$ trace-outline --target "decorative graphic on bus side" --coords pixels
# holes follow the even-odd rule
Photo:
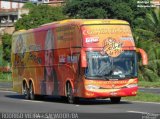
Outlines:
[[[19,35],[17,39],[16,38],[16,42],[15,53],[24,53],[26,51],[26,47],[25,44],[26,44],[24,39],[23,39],[22,35]]]

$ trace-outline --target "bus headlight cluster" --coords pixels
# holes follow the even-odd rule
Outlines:
[[[87,89],[91,90],[92,89],[99,89],[100,87],[99,86],[91,85],[87,85],[86,88]]]
[[[136,84],[130,84],[125,87],[130,88],[131,88],[139,86]]]

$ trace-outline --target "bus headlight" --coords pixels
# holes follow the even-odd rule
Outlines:
[[[91,90],[92,89],[99,89],[100,87],[99,86],[91,85],[87,85],[86,88],[87,89]]]
[[[139,86],[136,84],[130,84],[125,87],[130,88],[131,88]]]

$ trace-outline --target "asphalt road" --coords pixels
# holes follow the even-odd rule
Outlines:
[[[122,100],[120,104],[111,104],[109,100],[81,100],[79,104],[68,104],[60,98],[58,97],[46,97],[43,99],[33,101],[31,100],[26,100],[22,98],[24,97],[14,92],[8,91],[0,91],[0,112],[3,112],[0,114],[1,118],[5,119],[7,118],[7,114],[12,114],[10,113],[17,114],[25,114],[23,113],[32,114],[41,114],[40,118],[44,119],[46,118],[51,119],[55,119],[54,115],[56,113],[61,114],[60,117],[56,117],[56,119],[62,118],[67,119],[76,119],[74,118],[81,119],[154,119],[160,119],[160,103],[154,103],[134,102],[124,101]],[[53,115],[49,117],[46,117],[48,113],[54,114]],[[29,117],[33,119],[35,118],[31,117]],[[68,117],[67,115],[63,114],[68,114]]]
[[[12,89],[13,85],[12,86],[12,82],[0,82],[0,89],[7,90]]]

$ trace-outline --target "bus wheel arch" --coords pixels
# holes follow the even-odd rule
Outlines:
[[[28,100],[29,99],[30,99],[29,91],[29,87],[27,81],[24,79],[22,82],[22,94],[24,97],[24,98]]]

